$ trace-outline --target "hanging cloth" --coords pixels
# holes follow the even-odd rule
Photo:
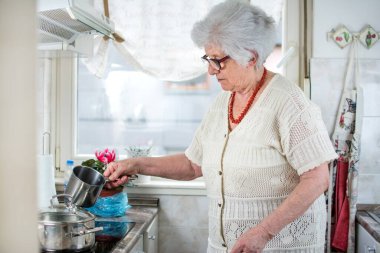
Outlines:
[[[361,125],[361,101],[361,88],[358,82],[358,77],[357,42],[355,37],[351,45],[349,61],[344,82],[344,86],[338,110],[338,115],[332,139],[335,149],[340,158],[330,164],[330,178],[332,178],[333,186],[330,191],[334,190],[334,198],[329,193],[329,203],[333,208],[333,212],[330,208],[331,218],[335,222],[329,230],[331,233],[331,247],[337,250],[345,252],[354,252],[355,244],[355,218],[356,212],[357,192],[359,152]],[[332,199],[334,203],[331,204]]]

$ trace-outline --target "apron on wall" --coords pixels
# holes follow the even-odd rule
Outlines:
[[[357,40],[355,37],[351,45],[349,61],[345,78],[343,90],[338,111],[336,123],[332,139],[335,150],[339,156],[337,160],[330,164],[330,184],[328,204],[329,217],[328,232],[328,252],[330,252],[330,246],[337,250],[345,252],[355,252],[355,219],[356,211],[359,163],[359,155],[362,109],[361,88],[357,80],[358,76]]]

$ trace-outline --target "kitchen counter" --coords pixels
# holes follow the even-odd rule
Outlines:
[[[380,217],[380,206],[378,205],[363,205],[359,206],[358,204],[358,210],[356,215],[356,219],[359,224],[364,227],[365,230],[378,242],[380,242],[380,223],[374,219],[378,217],[371,217],[371,215],[374,215]]]
[[[127,233],[125,237],[118,242],[112,250],[111,253],[126,253],[130,252],[139,240],[153,220],[157,216],[159,209],[159,199],[155,198],[150,198],[146,197],[142,198],[136,197],[128,197],[128,202],[131,208],[127,209],[125,216],[112,218],[100,218],[100,220],[117,221],[126,221],[135,223],[131,230]],[[56,181],[56,185],[57,193],[63,193],[63,179],[60,181]]]
[[[119,241],[113,249],[111,253],[126,253],[130,251],[135,245],[144,233],[157,214],[159,209],[158,204],[158,199],[141,199],[129,198],[129,203],[132,207],[128,209],[126,213],[126,217],[129,222],[134,222],[135,224],[125,237]],[[115,218],[107,218],[110,220],[116,220],[121,219],[117,217]]]

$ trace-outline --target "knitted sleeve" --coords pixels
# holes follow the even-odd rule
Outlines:
[[[185,151],[185,154],[188,159],[192,162],[198,165],[198,166],[202,166],[202,151],[201,138],[202,134],[203,124],[201,124],[197,129],[190,145]]]
[[[337,156],[331,142],[319,108],[304,96],[301,90],[292,92],[291,97],[288,101],[286,113],[282,114],[283,119],[280,125],[280,131],[282,136],[281,140],[284,153],[290,165],[296,170],[299,175],[320,165],[325,162],[329,162],[337,157]]]
[[[214,100],[203,118],[201,123],[197,129],[190,145],[185,152],[186,157],[191,161],[199,166],[202,166],[203,152],[202,142],[205,136],[215,131],[214,125],[216,121],[224,112],[225,100],[229,98],[229,92],[220,92]]]

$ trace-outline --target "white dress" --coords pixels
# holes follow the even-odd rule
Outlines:
[[[319,108],[306,98],[300,88],[277,73],[273,78],[241,122],[230,133],[228,127],[228,107],[230,92],[222,92],[216,99],[197,130],[192,142],[185,153],[191,161],[201,166],[203,175],[206,182],[209,205],[209,226],[208,253],[222,253],[230,252],[236,241],[244,232],[257,225],[265,217],[275,210],[287,197],[299,183],[299,175],[327,161],[331,161],[337,157],[330,140],[320,112]],[[321,195],[304,214],[281,230],[266,246],[264,252],[324,252],[326,220],[326,207],[324,195]]]

